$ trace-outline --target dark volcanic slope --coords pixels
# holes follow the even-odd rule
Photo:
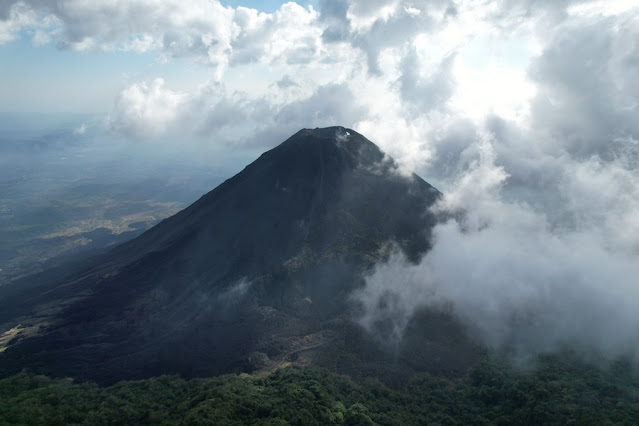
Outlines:
[[[385,351],[353,324],[348,294],[363,283],[362,274],[383,256],[385,244],[392,240],[415,259],[429,249],[429,232],[436,220],[427,209],[441,194],[416,175],[404,177],[395,172],[394,162],[364,137],[350,129],[334,128],[302,130],[190,206],[82,270],[0,290],[0,330],[10,345],[0,356],[0,373],[7,374],[25,367],[48,374],[67,375],[105,381],[167,373],[202,375],[270,367],[287,360],[318,363],[346,371],[380,370],[377,354],[383,359]],[[452,342],[458,346],[461,332],[446,318],[429,313],[430,330],[445,337],[433,338],[411,329],[416,338],[405,346],[417,354],[403,364],[417,368],[450,368],[442,359],[451,356]]]

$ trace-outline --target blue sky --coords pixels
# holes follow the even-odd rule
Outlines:
[[[107,112],[113,101],[113,94],[120,88],[123,72],[136,73],[153,66],[153,55],[116,52],[86,52],[78,53],[57,50],[53,44],[33,48],[29,35],[24,33],[16,40],[0,47],[0,86],[3,94],[0,107],[2,111],[43,112]]]
[[[236,0],[228,0],[221,3],[235,8],[239,6],[247,7],[256,9],[260,11],[268,13],[272,13],[276,11],[283,3],[282,1],[274,0],[256,0],[252,1]],[[304,6],[310,5],[317,9],[317,1],[313,0],[301,0],[297,3]]]

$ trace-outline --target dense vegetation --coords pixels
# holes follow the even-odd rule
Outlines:
[[[522,424],[566,423],[583,424],[637,424],[639,420],[639,375],[628,365],[618,364],[605,371],[564,360],[546,358],[533,371],[524,372],[497,361],[486,361],[470,371],[466,378],[447,379],[424,375],[418,376],[403,389],[390,389],[374,379],[357,383],[346,377],[315,368],[299,369],[287,368],[268,375],[228,375],[214,378],[186,380],[171,375],[137,381],[121,382],[109,387],[102,387],[89,383],[75,383],[69,379],[53,379],[24,372],[0,381],[0,423],[39,424],[175,424],[252,424],[273,425],[296,424],[304,425],[321,424]]]

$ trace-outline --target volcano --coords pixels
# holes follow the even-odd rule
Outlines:
[[[428,210],[442,195],[419,176],[399,173],[395,161],[358,132],[341,127],[301,130],[185,209],[132,240],[95,259],[0,288],[0,374],[5,376],[25,368],[39,373],[107,382],[165,374],[207,376],[230,372],[269,370],[284,364],[318,365],[351,374],[399,377],[417,370],[465,371],[475,350],[460,328],[446,313],[425,311],[413,318],[400,347],[391,348],[357,324],[357,306],[348,295],[361,286],[375,264],[388,258],[390,247],[397,247],[415,262],[430,249],[432,228],[440,218]]]

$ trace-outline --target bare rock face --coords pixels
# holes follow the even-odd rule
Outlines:
[[[446,314],[431,313],[419,316],[429,327],[410,326],[403,352],[387,350],[352,321],[355,309],[348,295],[363,284],[363,277],[375,263],[385,258],[389,241],[398,246],[412,259],[417,260],[430,248],[430,231],[438,219],[428,209],[442,194],[416,175],[406,176],[397,172],[395,162],[365,137],[350,129],[333,127],[300,131],[182,211],[89,264],[41,276],[33,281],[0,288],[0,332],[11,331],[13,337],[0,357],[0,372],[3,376],[24,368],[47,374],[77,377],[106,382],[169,373],[197,376],[275,368],[283,363],[318,364],[346,373],[396,377],[423,369],[452,371],[465,368],[472,359],[473,348],[462,331]],[[419,330],[436,330],[432,338]]]

